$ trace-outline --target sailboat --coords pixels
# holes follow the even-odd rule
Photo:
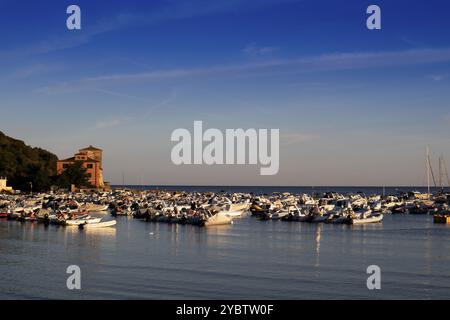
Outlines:
[[[442,210],[433,215],[433,222],[435,223],[450,224],[450,211],[446,205],[442,208]],[[439,185],[441,189],[441,192],[443,192],[443,178],[442,178],[444,171],[445,171],[449,185],[450,185],[450,183],[445,163],[442,156],[440,156],[439,159]]]

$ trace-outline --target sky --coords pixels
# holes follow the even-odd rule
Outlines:
[[[138,184],[161,185],[196,185],[377,186],[424,185],[426,181],[425,147],[429,144],[435,171],[440,154],[450,163],[450,25],[448,21],[449,3],[443,0],[336,1],[312,0],[268,0],[116,1],[46,0],[40,1],[0,0],[0,130],[31,145],[44,148],[63,158],[70,157],[80,148],[91,145],[104,149],[104,176],[113,184]],[[260,176],[260,165],[189,165],[175,166],[171,160],[171,133],[178,128],[192,129],[194,120],[202,120],[204,128],[280,128],[280,169],[276,176]],[[81,30],[68,30],[66,8],[74,3],[81,8]],[[367,30],[367,6],[375,4],[381,8],[381,30]]]

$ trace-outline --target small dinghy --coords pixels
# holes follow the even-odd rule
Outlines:
[[[80,206],[79,210],[90,212],[103,212],[108,210],[109,206],[110,205],[101,205],[89,203]]]
[[[446,224],[450,224],[450,214],[437,214],[433,216],[433,222],[436,223]]]
[[[348,223],[351,224],[355,225],[373,223],[377,223],[382,221],[383,219],[383,214],[378,214],[380,215],[373,215],[366,218],[354,218],[350,219]]]
[[[101,218],[85,217],[83,218],[82,218],[71,220],[66,220],[66,225],[71,226],[77,226],[83,224],[96,224],[101,222]]]
[[[116,225],[117,221],[115,220],[109,220],[111,221],[107,221],[95,223],[87,223],[78,225],[79,229],[92,229],[97,228],[112,227]]]
[[[224,225],[228,225],[233,223],[232,218],[224,214],[217,213],[217,214],[211,216],[206,219],[203,224],[206,227],[211,226]]]
[[[336,224],[344,224],[351,223],[349,222],[353,219],[348,216],[341,216],[334,218],[331,222],[331,223]]]
[[[283,219],[284,217],[288,216],[289,212],[286,210],[281,210],[283,211],[279,211],[272,213],[270,218],[273,220]]]

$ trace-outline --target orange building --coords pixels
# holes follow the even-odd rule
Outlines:
[[[103,178],[102,157],[102,150],[94,147],[90,146],[79,150],[79,152],[72,157],[67,159],[57,161],[57,173],[60,174],[68,167],[76,162],[82,162],[84,168],[86,168],[86,174],[88,174],[91,185],[98,189],[102,189],[105,186]]]

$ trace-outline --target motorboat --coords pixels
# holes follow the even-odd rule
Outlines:
[[[110,221],[106,221],[94,223],[88,223],[80,224],[78,225],[79,229],[94,229],[99,228],[112,227],[116,225],[117,221],[115,220],[108,220]]]

